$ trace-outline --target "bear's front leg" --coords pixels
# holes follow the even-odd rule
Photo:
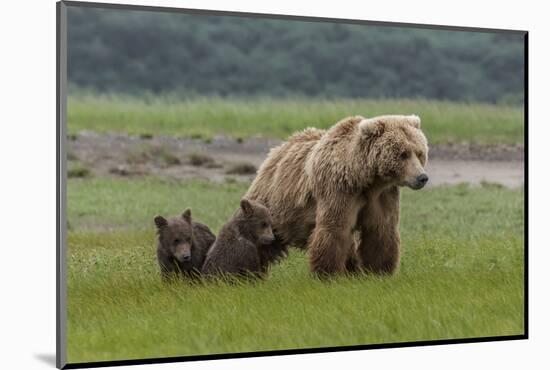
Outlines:
[[[381,193],[379,196],[371,198],[368,203],[361,211],[358,218],[358,224],[360,232],[360,242],[357,251],[363,267],[364,271],[380,274],[393,274],[399,266],[400,257],[399,208],[399,200],[400,196],[398,187],[393,187]]]
[[[319,275],[328,275],[345,272],[351,246],[353,245],[352,230],[353,223],[357,214],[357,208],[353,206],[353,200],[347,199],[332,199],[328,201],[318,201],[317,208],[316,225],[308,241],[308,249],[310,256],[310,267],[312,272]]]
[[[397,228],[383,230],[385,229],[364,227],[361,233],[361,242],[359,246],[358,253],[362,262],[363,269],[367,272],[379,274],[393,274],[399,265],[400,257],[400,237]]]

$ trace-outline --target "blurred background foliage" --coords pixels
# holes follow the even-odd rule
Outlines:
[[[230,16],[203,16],[169,13],[69,7],[68,26],[69,81],[72,91],[85,90],[103,93],[121,93],[135,95],[170,93],[182,98],[200,96],[237,96],[349,98],[422,98],[442,100],[516,104],[523,104],[523,36],[515,34],[445,31],[380,26],[249,18]]]

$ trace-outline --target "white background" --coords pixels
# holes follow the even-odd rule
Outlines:
[[[1,275],[0,331],[2,340],[0,362],[2,368],[50,368],[54,367],[55,341],[55,94],[55,0],[19,1],[3,1],[0,26],[2,78],[0,84],[2,95],[0,107],[0,146],[1,246],[0,271]],[[525,365],[530,368],[548,367],[549,334],[549,315],[548,232],[550,224],[547,216],[550,205],[547,192],[550,126],[546,112],[550,102],[548,89],[550,62],[549,20],[543,1],[422,1],[347,1],[343,0],[326,2],[314,1],[281,0],[260,2],[251,0],[151,1],[132,1],[137,4],[343,18],[530,30],[529,96],[530,118],[529,153],[530,205],[529,209],[530,291],[529,314],[531,339],[520,341],[361,351],[340,353],[289,356],[140,366],[144,369],[254,369],[260,366],[266,370],[297,367],[342,368],[346,367],[448,369],[481,368],[517,369]]]

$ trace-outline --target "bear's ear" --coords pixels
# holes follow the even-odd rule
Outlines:
[[[415,115],[410,115],[406,117],[408,123],[412,126],[418,129],[420,129],[421,125],[421,121],[419,116]]]
[[[242,198],[240,202],[240,206],[242,210],[245,215],[249,215],[253,213],[253,207],[249,200],[245,198]]]
[[[368,136],[377,136],[381,135],[384,130],[385,126],[383,122],[377,118],[371,118],[369,119],[364,119],[360,121],[359,126],[360,129],[362,133]]]
[[[156,225],[158,229],[160,229],[168,225],[168,223],[166,219],[164,217],[160,216],[156,216],[154,219],[155,225]]]
[[[192,222],[191,211],[188,207],[182,214],[182,218],[189,223],[191,223]]]

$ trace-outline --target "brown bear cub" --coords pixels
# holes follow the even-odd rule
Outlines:
[[[167,219],[161,216],[156,216],[154,219],[157,229],[158,240],[157,251],[157,256],[160,267],[163,280],[167,280],[172,276],[176,276],[192,278],[198,277],[202,266],[209,248],[214,242],[216,238],[207,226],[197,222],[193,222],[191,216],[191,209],[186,209],[181,216]]]
[[[286,254],[286,250],[279,247],[275,240],[272,228],[272,220],[269,212],[266,207],[254,201],[242,199],[240,203],[240,207],[231,220],[223,226],[216,241],[208,252],[202,271],[202,275],[226,274],[245,277],[265,277],[270,263],[275,262]]]

